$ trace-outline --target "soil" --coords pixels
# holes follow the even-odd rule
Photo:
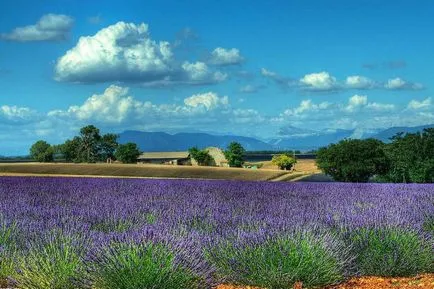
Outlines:
[[[383,277],[371,277],[367,276],[363,277],[353,278],[344,283],[338,284],[339,285],[328,286],[322,289],[417,289],[434,289],[434,274],[426,274],[418,276],[410,277],[389,278]],[[261,289],[261,288],[249,286],[245,287],[226,285],[221,285],[216,288],[219,289]],[[305,288],[299,283],[292,288],[296,289],[300,289]]]

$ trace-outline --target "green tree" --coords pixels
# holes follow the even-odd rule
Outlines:
[[[84,161],[89,163],[94,162],[98,159],[98,150],[101,138],[99,129],[92,125],[88,125],[80,129],[81,146],[80,149],[80,158]]]
[[[80,155],[81,141],[80,137],[76,136],[71,140],[66,140],[65,143],[61,144],[60,147],[60,151],[63,156],[67,162],[72,162],[72,161],[76,162],[80,162]]]
[[[136,144],[134,143],[125,143],[127,144],[122,144],[118,145],[116,150],[115,153],[115,157],[119,160],[124,163],[136,163],[137,159],[140,154],[140,152]]]
[[[241,144],[237,142],[231,142],[228,146],[226,151],[224,153],[225,156],[228,161],[230,167],[241,167],[244,163],[244,155],[246,151],[245,150]]]
[[[192,158],[201,166],[206,166],[211,165],[213,161],[214,161],[212,157],[209,153],[208,150],[200,150],[196,147],[193,147],[188,150],[188,151],[191,157]]]
[[[278,166],[281,170],[290,170],[297,161],[296,160],[294,157],[288,154],[281,154],[273,156],[272,161],[273,164]]]
[[[387,156],[390,160],[391,165],[389,171],[383,176],[386,181],[407,183],[411,182],[422,183],[430,183],[434,182],[434,128],[431,128],[419,133],[410,133],[405,135],[401,133],[396,135],[392,138],[392,142],[386,145],[385,150]]]
[[[49,162],[53,161],[54,155],[54,150],[52,146],[45,141],[41,140],[39,140],[32,145],[30,149],[30,154],[32,158],[33,159],[39,162]]]
[[[115,151],[118,145],[117,138],[118,140],[118,135],[116,134],[109,133],[104,135],[103,135],[100,140],[99,147],[99,158],[101,161],[105,161],[109,158],[113,159]]]
[[[384,174],[389,170],[389,161],[383,149],[384,145],[381,141],[374,139],[359,140],[357,139],[345,139],[336,144],[332,144],[327,147],[318,150],[316,162],[319,168],[326,174],[332,176],[334,180],[345,182],[367,182],[372,176]]]

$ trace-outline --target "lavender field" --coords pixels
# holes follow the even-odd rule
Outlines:
[[[364,275],[397,276],[409,276],[425,272],[433,272],[434,197],[434,185],[322,183],[283,183],[228,181],[108,179],[92,178],[1,177],[0,185],[0,284],[26,288],[157,288],[209,288],[224,283],[259,286],[265,288],[291,288],[297,280],[312,288],[340,282],[351,276]]]

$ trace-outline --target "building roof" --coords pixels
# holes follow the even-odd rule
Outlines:
[[[138,158],[144,160],[161,159],[173,160],[178,159],[184,159],[189,157],[189,152],[185,151],[183,152],[145,152],[141,154]]]

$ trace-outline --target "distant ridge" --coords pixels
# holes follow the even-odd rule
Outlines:
[[[395,127],[389,128],[378,133],[373,135],[372,137],[380,140],[384,142],[390,142],[390,139],[398,133],[402,133],[401,132],[405,134],[409,133],[413,133],[420,132],[427,128],[434,128],[434,124],[430,124],[432,125],[427,125],[412,127]]]
[[[345,138],[375,138],[385,142],[390,142],[390,138],[400,132],[407,133],[414,133],[422,130],[426,128],[433,128],[434,124],[414,127],[394,127],[373,133],[364,133],[360,134],[355,130],[345,130],[341,129],[318,131],[304,130],[291,127],[285,129],[284,133],[292,133],[292,135],[281,135],[266,142],[255,138],[235,135],[215,135],[207,133],[182,133],[170,134],[163,132],[145,132],[129,130],[119,134],[119,143],[133,142],[137,144],[142,151],[154,152],[161,151],[185,151],[194,146],[201,148],[215,146],[223,149],[227,147],[230,142],[235,141],[241,143],[247,151],[298,150],[306,151],[320,148],[331,143],[336,143]]]
[[[182,133],[170,134],[163,132],[150,132],[128,131],[119,134],[119,143],[134,142],[139,146],[140,150],[152,152],[159,151],[184,151],[194,146],[201,148],[212,146],[223,148],[226,148],[230,142],[235,141],[241,143],[246,150],[273,150],[273,146],[270,144],[254,138],[250,137],[226,135],[221,136],[204,133]]]

